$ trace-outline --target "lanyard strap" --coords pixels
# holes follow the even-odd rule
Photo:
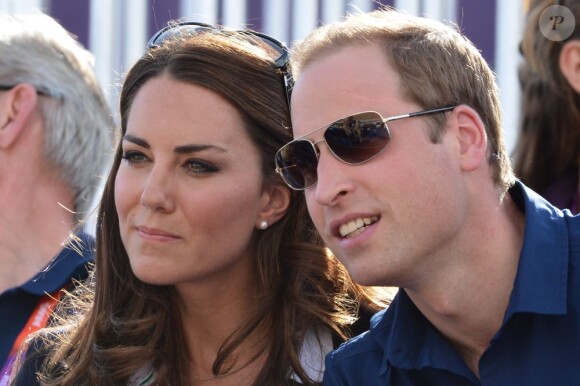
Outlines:
[[[2,369],[0,380],[0,386],[7,386],[13,367],[16,357],[21,346],[29,335],[46,326],[51,313],[52,313],[61,296],[63,291],[58,291],[51,295],[45,295],[41,297],[29,319],[17,337],[13,345],[9,355]]]

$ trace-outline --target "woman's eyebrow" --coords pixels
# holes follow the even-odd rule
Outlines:
[[[203,144],[187,144],[189,145],[184,145],[176,147],[174,151],[179,154],[188,154],[202,151],[207,150],[216,150],[220,152],[227,152],[227,150],[221,147],[215,145]]]
[[[204,144],[188,144],[175,147],[174,152],[178,154],[187,154],[209,150],[215,150],[221,152],[227,152],[227,150],[221,147],[216,145]],[[125,134],[122,139],[125,140],[147,149],[151,148],[150,144],[145,140],[141,138],[131,134]]]
[[[125,134],[122,139],[133,143],[137,145],[145,148],[150,149],[150,145],[147,141],[143,139],[130,134]]]

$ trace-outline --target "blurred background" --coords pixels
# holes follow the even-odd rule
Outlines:
[[[198,21],[235,28],[249,27],[273,36],[291,46],[293,41],[300,39],[320,24],[338,20],[348,12],[369,11],[386,4],[409,13],[433,18],[458,25],[461,31],[474,42],[496,73],[501,92],[504,127],[509,150],[513,149],[517,132],[519,101],[519,89],[516,70],[520,59],[518,48],[523,20],[523,6],[522,1],[489,0],[264,0],[0,0],[0,13],[26,13],[42,11],[52,16],[79,39],[95,55],[97,75],[113,109],[117,111],[117,98],[123,74],[144,51],[147,40],[171,19],[188,18]]]

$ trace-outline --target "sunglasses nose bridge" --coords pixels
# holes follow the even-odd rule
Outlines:
[[[326,147],[327,147],[330,154],[331,155],[341,161],[342,161],[340,157],[336,155],[332,148],[329,145],[325,138],[323,138],[319,140],[314,142],[310,141],[316,153],[318,162],[320,162],[320,155],[321,157],[320,146],[317,145],[322,142],[326,143]]]
[[[325,141],[324,137],[323,139],[321,139],[317,141],[312,142],[311,140],[311,142],[314,148],[319,152],[318,147],[317,145],[322,142],[326,142]]]

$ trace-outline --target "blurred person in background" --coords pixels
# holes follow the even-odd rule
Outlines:
[[[521,47],[524,60],[519,69],[522,99],[520,123],[520,131],[514,153],[514,172],[527,185],[541,194],[554,205],[562,209],[567,208],[574,213],[580,213],[580,29],[576,23],[580,23],[580,0],[565,0],[561,1],[543,0],[532,0],[529,5]],[[574,14],[576,24],[573,33],[563,40],[550,39],[541,32],[540,20],[551,25],[555,22],[548,17],[541,19],[542,13],[549,7],[556,5],[564,6]],[[554,28],[564,28],[562,24]]]
[[[90,212],[95,194],[99,191],[113,139],[111,114],[93,71],[93,57],[68,32],[53,19],[44,14],[24,15],[0,14],[0,365],[3,369],[0,384],[5,384],[13,360],[19,345],[29,333],[45,324],[61,289],[70,286],[73,278],[81,279],[87,276],[87,264],[92,258],[92,241],[79,224]]]
[[[321,384],[325,354],[346,338],[368,328],[370,315],[381,307],[370,291],[355,284],[337,259],[327,251],[308,216],[303,194],[290,190],[276,173],[272,160],[277,149],[291,139],[287,91],[290,81],[285,71],[288,50],[279,42],[248,30],[237,32],[186,22],[163,29],[151,39],[147,51],[135,64],[125,78],[120,101],[121,139],[100,205],[97,226],[95,277],[91,287],[71,300],[69,315],[58,328],[41,331],[49,358],[37,360],[30,354],[14,385],[266,385]]]

